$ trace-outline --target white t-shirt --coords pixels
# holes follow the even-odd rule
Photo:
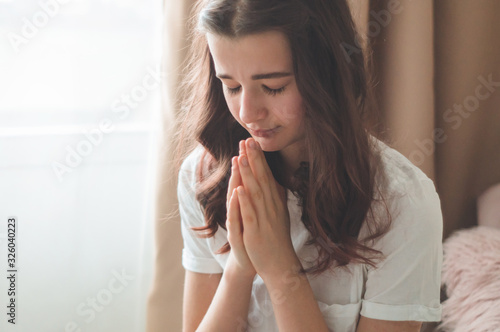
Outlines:
[[[402,194],[387,202],[390,212],[396,209],[401,212],[392,216],[392,227],[372,247],[383,252],[385,258],[375,269],[368,265],[351,263],[347,266],[349,271],[337,268],[334,275],[328,270],[315,277],[308,275],[308,279],[326,323],[331,331],[354,331],[360,314],[369,318],[397,321],[439,321],[441,317],[440,290],[442,255],[442,217],[440,201],[433,182],[422,171],[396,150],[375,139],[382,151],[382,160],[384,168],[389,175],[389,191]],[[220,227],[213,238],[198,238],[189,226],[199,227],[204,225],[204,218],[201,207],[194,197],[196,167],[204,147],[198,146],[183,162],[179,175],[178,194],[181,228],[184,244],[181,263],[186,270],[202,273],[222,273],[229,254],[217,255],[213,254],[227,242],[227,232]],[[248,331],[271,332],[278,331],[270,296],[260,276],[254,278],[248,317]],[[296,197],[288,190],[288,205],[293,246],[304,268],[310,267],[318,253],[316,247],[304,245],[311,235],[301,221],[301,211]],[[367,229],[362,227],[360,234],[366,234]]]

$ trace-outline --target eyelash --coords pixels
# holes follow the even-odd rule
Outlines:
[[[263,86],[264,89],[266,93],[272,96],[275,96],[284,92],[286,86],[284,86],[278,89],[271,89],[265,86]],[[231,88],[227,87],[227,90],[229,94],[234,95],[236,94],[240,91],[241,87],[240,85],[239,87],[235,88]]]

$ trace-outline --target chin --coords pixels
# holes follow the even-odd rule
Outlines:
[[[275,140],[261,139],[263,138],[259,137],[251,136],[256,140],[254,141],[258,142],[262,150],[266,152],[274,152],[282,150],[282,145],[280,144]]]

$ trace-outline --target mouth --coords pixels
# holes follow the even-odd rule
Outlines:
[[[267,130],[257,130],[257,131],[250,129],[248,130],[250,131],[252,135],[259,137],[268,137],[274,134],[280,127],[275,127],[275,128]]]

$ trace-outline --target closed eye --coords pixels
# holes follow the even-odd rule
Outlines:
[[[241,86],[240,86],[236,88],[233,88],[227,87],[227,92],[228,90],[229,94],[233,95],[238,93],[241,89]]]
[[[284,92],[286,86],[284,86],[278,89],[272,89],[266,86],[263,86],[264,90],[267,93],[273,96],[275,96]]]
[[[266,93],[270,95],[275,96],[284,92],[286,87],[287,86],[284,86],[278,89],[272,89],[264,85],[263,84],[263,88]],[[229,94],[234,95],[238,93],[241,89],[241,86],[238,87],[234,88],[226,87],[228,88],[226,88]]]

